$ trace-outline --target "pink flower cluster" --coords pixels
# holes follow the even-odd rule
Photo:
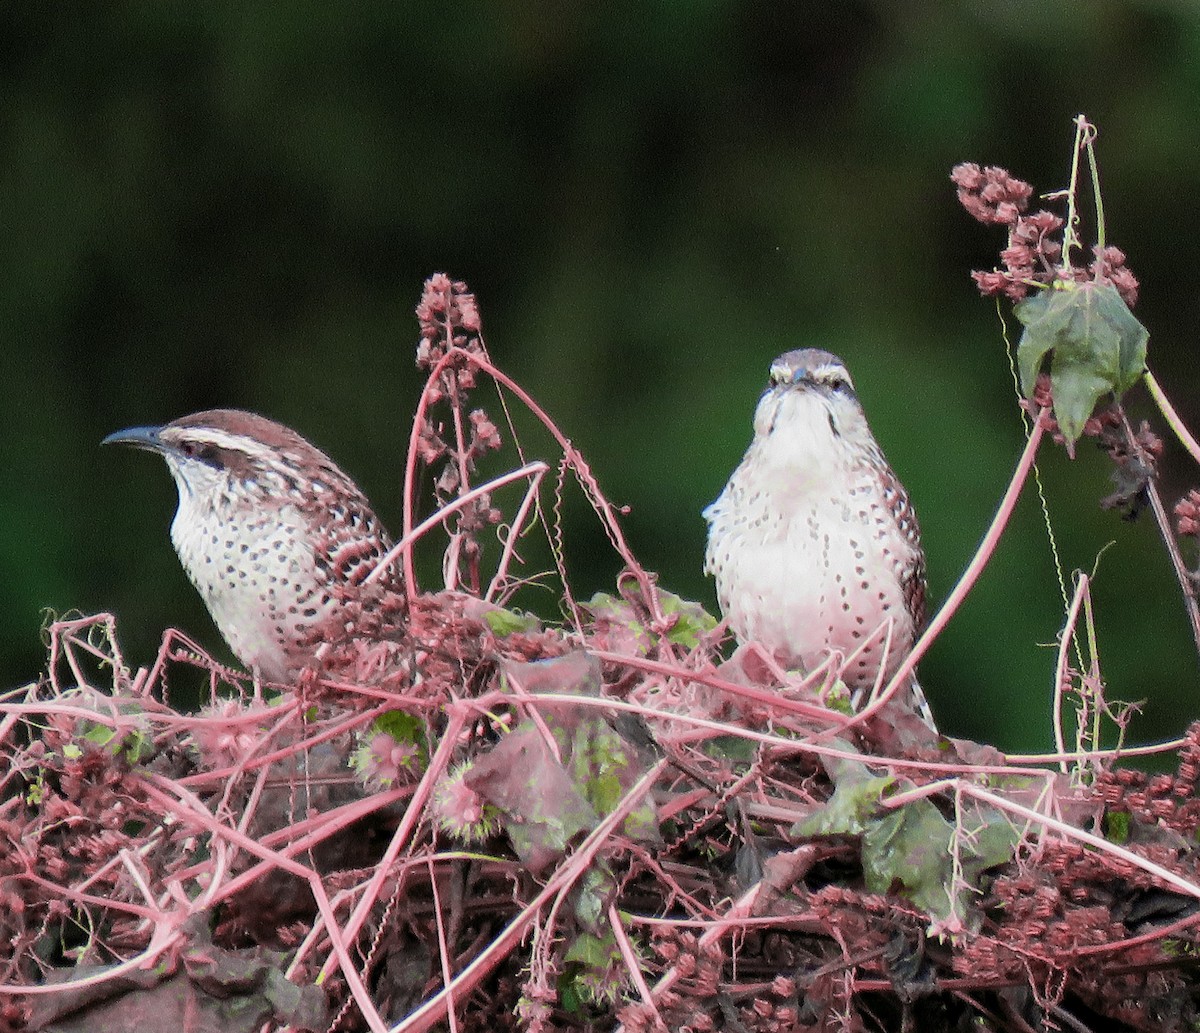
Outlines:
[[[467,393],[475,387],[478,368],[470,356],[487,359],[481,332],[481,321],[476,300],[465,282],[455,281],[442,272],[427,278],[416,312],[421,332],[415,361],[419,367],[437,371],[425,388],[429,406],[448,401],[455,415],[448,423],[428,415],[419,422],[416,445],[417,456],[428,467],[445,458],[446,463],[435,481],[435,491],[441,501],[468,490],[467,475],[475,469],[475,462],[489,451],[500,449],[502,441],[498,428],[482,408],[468,412],[466,426],[461,419]],[[459,512],[455,530],[468,536],[486,525],[498,523],[502,516],[485,494]],[[477,553],[478,543],[468,543],[468,552]]]
[[[1178,501],[1174,509],[1174,513],[1177,520],[1177,529],[1180,536],[1194,537],[1200,535],[1200,492],[1195,489],[1191,489],[1185,498]]]
[[[959,164],[952,170],[951,179],[957,187],[959,201],[970,214],[980,222],[1001,224],[1011,226],[1015,225],[1021,213],[1027,209],[1032,192],[1031,185],[1015,178],[1003,168],[991,166],[982,169],[977,164],[968,162]]]
[[[1093,247],[1093,260],[1086,268],[1072,264],[1060,264],[1063,255],[1062,242],[1054,237],[1065,224],[1061,217],[1045,209],[1025,214],[1032,194],[1031,185],[1014,177],[1006,170],[997,166],[982,167],[968,161],[955,167],[950,178],[956,187],[959,202],[979,222],[1008,226],[1008,244],[1000,253],[1001,266],[997,269],[972,271],[972,276],[983,296],[1005,295],[1015,302],[1026,297],[1031,289],[1063,281],[1111,283],[1131,308],[1137,302],[1138,280],[1125,265],[1126,256],[1118,247]]]
[[[419,366],[430,367],[445,353],[447,336],[453,345],[469,349],[473,338],[477,339],[481,330],[481,321],[475,298],[464,281],[453,281],[445,273],[436,273],[427,279],[416,312],[421,332],[417,358]]]
[[[415,311],[419,322],[420,334],[415,361],[419,368],[432,369],[444,358],[452,347],[481,356],[485,355],[481,334],[481,320],[475,297],[465,282],[452,280],[445,273],[436,273],[426,280],[420,301]],[[475,386],[476,368],[471,362],[461,357],[450,362],[450,368],[443,373],[439,384],[431,386],[431,402],[439,401],[448,389],[455,387],[466,392]]]

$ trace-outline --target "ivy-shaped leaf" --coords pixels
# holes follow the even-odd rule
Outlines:
[[[881,795],[895,784],[896,779],[890,776],[873,776],[865,764],[845,760],[831,759],[825,764],[834,783],[834,791],[829,801],[815,813],[797,823],[791,830],[791,835],[803,837],[839,834],[861,835],[878,817]]]
[[[597,592],[582,608],[591,618],[588,629],[588,640],[594,647],[633,656],[648,656],[654,646],[654,637],[641,621],[634,607],[627,601],[609,593]]]
[[[1020,301],[1013,310],[1025,328],[1016,354],[1023,394],[1032,399],[1035,382],[1047,355],[1051,353],[1051,377],[1055,416],[1070,450],[1074,447],[1099,398],[1110,391],[1119,396],[1140,379],[1145,367],[1148,335],[1111,283],[1066,283]]]
[[[862,859],[866,888],[875,893],[887,893],[899,883],[913,903],[952,929],[960,923],[977,928],[980,916],[971,913],[970,906],[983,871],[1011,860],[1019,837],[1011,824],[993,809],[980,809],[972,828],[962,828],[966,818],[960,813],[958,826],[944,818],[931,800],[925,797],[891,810],[867,829],[862,840]],[[955,860],[959,866],[960,880],[955,880]]]
[[[834,792],[826,806],[791,829],[794,836],[861,835],[861,858],[866,888],[876,894],[898,890],[942,925],[952,930],[962,925],[977,926],[980,917],[969,909],[983,871],[1012,859],[1018,837],[1011,824],[993,809],[978,808],[960,813],[957,824],[946,819],[928,797],[889,809],[882,807],[882,797],[904,784],[898,778],[873,775],[866,764],[846,759],[830,759],[824,764],[834,784]]]
[[[657,643],[658,636],[644,623],[643,609],[635,606],[629,600],[598,591],[582,608],[591,618],[588,634],[589,640],[595,647],[638,656],[649,656]],[[672,644],[693,650],[699,643],[701,636],[712,631],[719,622],[698,603],[683,599],[675,594],[659,589],[658,602],[665,618],[675,617],[662,637]]]
[[[539,723],[527,717],[506,734],[463,775],[464,783],[494,809],[517,854],[536,872],[561,857],[574,837],[592,829],[621,802],[623,796],[647,769],[636,748],[611,726],[601,711],[571,703],[542,700]],[[511,661],[503,664],[503,680],[515,682],[527,693],[552,696],[561,694],[599,696],[602,684],[600,663],[595,656],[581,650],[558,657],[526,663]],[[659,841],[657,813],[653,801],[645,798],[623,821],[622,833],[643,842]],[[546,730],[553,736],[556,751],[546,742]]]
[[[511,634],[522,632],[536,632],[540,627],[540,621],[536,616],[519,611],[499,608],[486,611],[483,616],[490,629],[497,637],[504,638]]]
[[[698,646],[701,636],[714,630],[717,624],[717,619],[706,611],[700,603],[683,599],[675,594],[660,590],[659,595],[661,608],[664,615],[677,615],[676,621],[667,633],[666,638],[674,644],[693,650]]]

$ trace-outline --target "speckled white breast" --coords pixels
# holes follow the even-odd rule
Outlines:
[[[759,642],[788,667],[814,668],[834,650],[846,656],[873,640],[842,674],[852,689],[871,684],[879,672],[886,622],[893,622],[885,676],[891,674],[913,644],[915,629],[904,596],[904,575],[919,558],[919,549],[900,531],[871,456],[879,455],[859,415],[864,440],[848,437],[859,429],[855,422],[835,425],[825,405],[795,391],[781,396],[765,396],[756,414],[755,440],[719,498],[704,512],[710,526],[705,568],[714,576],[721,609],[738,639]]]
[[[286,504],[250,508],[221,505],[215,509],[189,492],[181,492],[180,505],[171,527],[171,537],[183,565],[203,599],[220,632],[240,661],[269,681],[287,681],[302,668],[307,657],[290,656],[285,644],[296,642],[296,627],[309,628],[329,614],[333,604],[328,594],[316,592],[317,576],[309,532],[297,507]]]

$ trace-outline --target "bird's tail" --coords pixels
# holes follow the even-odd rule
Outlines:
[[[915,673],[909,676],[908,685],[908,704],[911,709],[936,735],[940,735],[933,716],[932,711]],[[862,708],[867,701],[867,693],[866,689],[860,689],[853,694],[851,699],[852,705],[856,711]],[[903,696],[898,692],[897,700],[903,702]]]

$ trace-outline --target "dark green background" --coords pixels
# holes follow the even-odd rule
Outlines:
[[[703,506],[717,494],[748,441],[750,415],[772,356],[791,347],[826,346],[847,358],[877,434],[914,497],[924,526],[933,601],[943,599],[970,557],[1014,466],[1023,441],[994,304],[977,298],[968,271],[993,265],[1002,235],[974,223],[958,208],[947,174],[962,159],[1005,165],[1043,191],[1066,185],[1074,114],[1084,110],[1097,124],[1110,240],[1125,248],[1144,288],[1137,313],[1151,331],[1151,362],[1182,408],[1196,414],[1200,167],[1200,7],[1175,2],[882,0],[834,4],[662,0],[595,5],[534,2],[329,4],[62,3],[0,9],[0,327],[4,333],[0,685],[19,685],[41,669],[40,609],[115,610],[130,661],[147,662],[165,625],[177,624],[216,648],[219,640],[167,543],[175,488],[155,459],[97,447],[104,433],[221,404],[253,408],[298,428],[355,475],[392,529],[399,525],[399,476],[420,379],[413,367],[414,307],[424,276],[443,269],[475,288],[493,358],[534,393],[585,453],[610,498],[633,507],[625,526],[636,553],[671,589],[712,602],[702,574]],[[1041,467],[1064,564],[1090,570],[1107,542],[1095,590],[1102,658],[1112,697],[1148,700],[1135,739],[1175,736],[1198,711],[1200,674],[1176,588],[1149,520],[1126,524],[1095,506],[1108,489],[1106,463],[1086,443],[1076,463],[1048,451]],[[1047,747],[1054,639],[1062,616],[1045,529],[1029,492],[990,571],[922,668],[927,690],[945,728],[1014,749]],[[578,492],[569,498],[567,548],[577,594],[610,588],[617,564]],[[1166,462],[1171,495],[1198,477],[1175,449]]]

